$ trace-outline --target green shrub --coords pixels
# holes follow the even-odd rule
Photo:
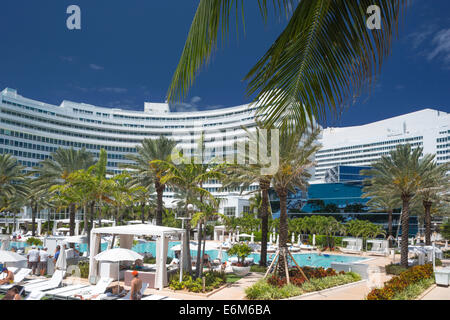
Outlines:
[[[252,250],[248,245],[244,243],[240,244],[239,243],[234,245],[227,252],[229,256],[237,256],[238,258],[238,264],[240,265],[244,265],[245,258],[249,256],[251,254]]]
[[[293,283],[287,284],[280,279],[281,283],[274,282],[274,277],[268,279],[270,280],[262,279],[260,280],[252,286],[247,288],[245,291],[248,299],[257,300],[274,300],[287,298],[300,295],[307,292],[312,292],[322,290],[341,285],[361,280],[361,278],[358,274],[350,272],[345,274],[340,274],[333,276],[328,276],[320,278],[311,278],[310,281],[303,282],[300,286]]]
[[[450,259],[450,251],[444,251],[443,253],[444,259]]]
[[[89,262],[85,261],[80,261],[78,264],[78,266],[80,270],[80,277],[83,278],[88,279],[89,273]]]
[[[287,298],[300,295],[303,293],[302,289],[292,284],[286,285],[280,288],[270,285],[265,279],[261,279],[252,286],[247,288],[245,291],[247,298],[253,300],[275,300]]]
[[[402,292],[395,294],[392,300],[414,300],[434,283],[434,278],[430,278],[428,279],[424,279],[410,285],[404,290]]]
[[[316,235],[315,240],[316,247],[317,246],[322,247],[326,247],[327,245],[327,237],[324,235]],[[338,237],[332,236],[334,237],[330,237],[334,243],[334,245],[335,247],[342,246],[342,237]],[[313,237],[314,236],[310,235],[308,237],[308,241],[312,246],[313,241]]]
[[[43,244],[43,243],[40,239],[32,237],[31,237],[27,239],[26,242],[28,245],[33,246],[31,245],[42,246]]]
[[[377,288],[372,290],[367,296],[367,300],[391,300],[397,295],[401,295],[408,287],[421,281],[425,279],[433,278],[433,267],[430,263],[425,265],[415,266],[403,272],[399,275],[386,282],[383,288]]]
[[[385,266],[386,274],[399,275],[403,272],[407,270],[407,268],[398,264],[390,264]]]
[[[170,282],[169,287],[173,290],[183,290],[185,289],[191,292],[199,293],[203,291],[203,282],[202,278],[194,279],[190,274],[186,273],[183,276],[182,282],[179,281],[179,275],[174,276]],[[227,281],[226,274],[223,272],[214,271],[210,271],[203,274],[203,276],[205,279],[205,291],[208,292],[220,287]]]
[[[252,265],[250,271],[253,272],[265,273],[267,271],[267,267],[258,265]]]

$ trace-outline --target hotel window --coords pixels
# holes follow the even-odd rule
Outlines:
[[[236,210],[236,208],[234,207],[224,207],[224,215],[229,216],[235,216]]]

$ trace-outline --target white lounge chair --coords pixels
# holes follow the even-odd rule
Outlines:
[[[51,279],[47,281],[37,283],[29,284],[25,284],[25,291],[28,292],[37,291],[35,290],[43,291],[52,289],[57,288],[60,286],[63,280],[65,273],[65,271],[60,270],[56,270]]]
[[[341,241],[346,242],[347,242],[347,246],[344,248],[341,247],[340,250],[345,253],[353,253],[357,254],[362,252],[362,239],[354,238],[345,238]]]
[[[368,254],[373,255],[378,255],[387,256],[389,252],[388,245],[389,247],[388,240],[377,240],[373,239],[375,240],[367,240],[367,243],[372,243],[372,247],[371,250],[367,251]]]
[[[59,294],[59,296],[68,297],[73,297],[76,295],[80,295],[84,298],[86,299],[91,297],[95,295],[98,295],[104,293],[113,280],[112,278],[100,278],[100,279],[96,285],[92,286],[84,287],[85,288],[75,290],[67,291],[63,293]]]
[[[45,293],[41,291],[33,291],[23,300],[41,300],[45,295]]]
[[[84,284],[80,284],[78,285],[72,285],[59,288],[48,291],[46,291],[46,295],[50,295],[57,296],[65,292],[76,290],[79,290],[86,287],[89,287],[89,285]]]
[[[141,296],[143,296],[145,291],[147,288],[149,284],[148,283],[144,283],[143,282],[142,287],[140,291]],[[131,296],[131,290],[129,290],[126,296],[122,298],[116,299],[119,300],[130,300]]]
[[[7,284],[0,286],[0,289],[7,290],[13,287],[14,285],[18,284],[24,280],[26,276],[27,276],[30,274],[32,270],[27,268],[21,268],[14,276],[14,283],[12,284]]]

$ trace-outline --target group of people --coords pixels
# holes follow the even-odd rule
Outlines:
[[[43,249],[36,248],[36,246],[32,245],[31,249],[28,253],[27,257],[28,263],[28,268],[32,269],[32,274],[36,276],[36,271],[42,276],[46,275],[47,271],[47,263],[50,256],[45,246]]]

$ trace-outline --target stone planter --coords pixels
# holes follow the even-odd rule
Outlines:
[[[250,266],[242,267],[236,266],[232,266],[233,273],[238,276],[243,276],[247,275],[250,271],[251,267]]]

